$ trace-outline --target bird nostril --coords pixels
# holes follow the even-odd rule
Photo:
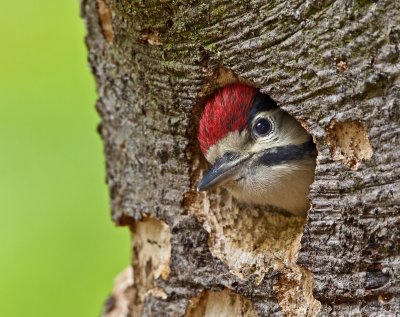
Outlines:
[[[228,161],[231,161],[237,159],[239,156],[239,154],[235,152],[233,152],[227,151],[229,152],[225,152],[222,156],[223,157]]]

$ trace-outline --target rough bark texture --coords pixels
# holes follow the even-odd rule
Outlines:
[[[100,131],[104,141],[107,164],[107,181],[110,188],[113,221],[130,227],[133,239],[133,265],[117,279],[115,289],[104,309],[104,316],[394,316],[400,315],[400,184],[399,136],[400,130],[400,2],[389,0],[380,1],[318,0],[304,1],[224,0],[198,1],[82,0],[82,13],[87,23],[89,58],[97,84],[99,96],[97,107],[102,119]],[[310,195],[311,207],[306,221],[253,207],[237,205],[224,190],[208,195],[195,193],[194,187],[206,165],[196,141],[197,124],[205,98],[218,87],[233,81],[242,81],[258,87],[302,123],[314,138],[318,149],[317,167]]]

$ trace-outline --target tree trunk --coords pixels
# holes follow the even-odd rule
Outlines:
[[[119,225],[127,225],[132,233],[133,247],[132,267],[121,274],[102,313],[106,316],[400,316],[400,184],[399,138],[400,58],[400,1],[373,1],[368,0],[308,1],[218,0],[204,1],[83,0],[82,10],[88,29],[89,60],[96,79],[99,97],[97,107],[102,119],[100,131],[104,141],[113,220]],[[312,134],[318,150],[317,166],[310,194],[311,209],[306,220],[274,213],[270,210],[237,204],[223,189],[208,195],[195,192],[195,186],[206,166],[196,139],[198,122],[205,99],[217,88],[234,81],[241,81],[260,88],[300,122]]]

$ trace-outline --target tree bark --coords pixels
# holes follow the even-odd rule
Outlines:
[[[400,316],[400,218],[399,214],[400,136],[400,2],[388,0],[289,1],[223,0],[202,1],[82,0],[82,13],[87,23],[89,58],[99,94],[97,109],[102,119],[99,130],[104,141],[113,220],[119,225],[127,225],[132,233],[133,249],[132,265],[116,281],[115,288],[104,309],[105,316]],[[238,205],[223,189],[208,195],[195,192],[195,186],[207,166],[196,140],[197,125],[206,97],[219,87],[237,80],[258,87],[298,120],[312,134],[318,150],[317,166],[310,194],[311,209],[306,220],[276,213],[265,208]]]

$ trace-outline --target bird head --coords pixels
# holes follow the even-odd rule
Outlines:
[[[314,178],[316,154],[316,149],[311,137],[298,121],[281,109],[277,105],[268,95],[260,93],[258,89],[238,83],[223,87],[212,96],[206,104],[200,121],[198,138],[202,152],[212,167],[205,172],[197,187],[198,191],[207,191],[219,186],[227,188],[237,200],[248,203],[262,205],[268,205],[282,208],[296,215],[304,215],[309,208],[308,196],[309,186]]]

